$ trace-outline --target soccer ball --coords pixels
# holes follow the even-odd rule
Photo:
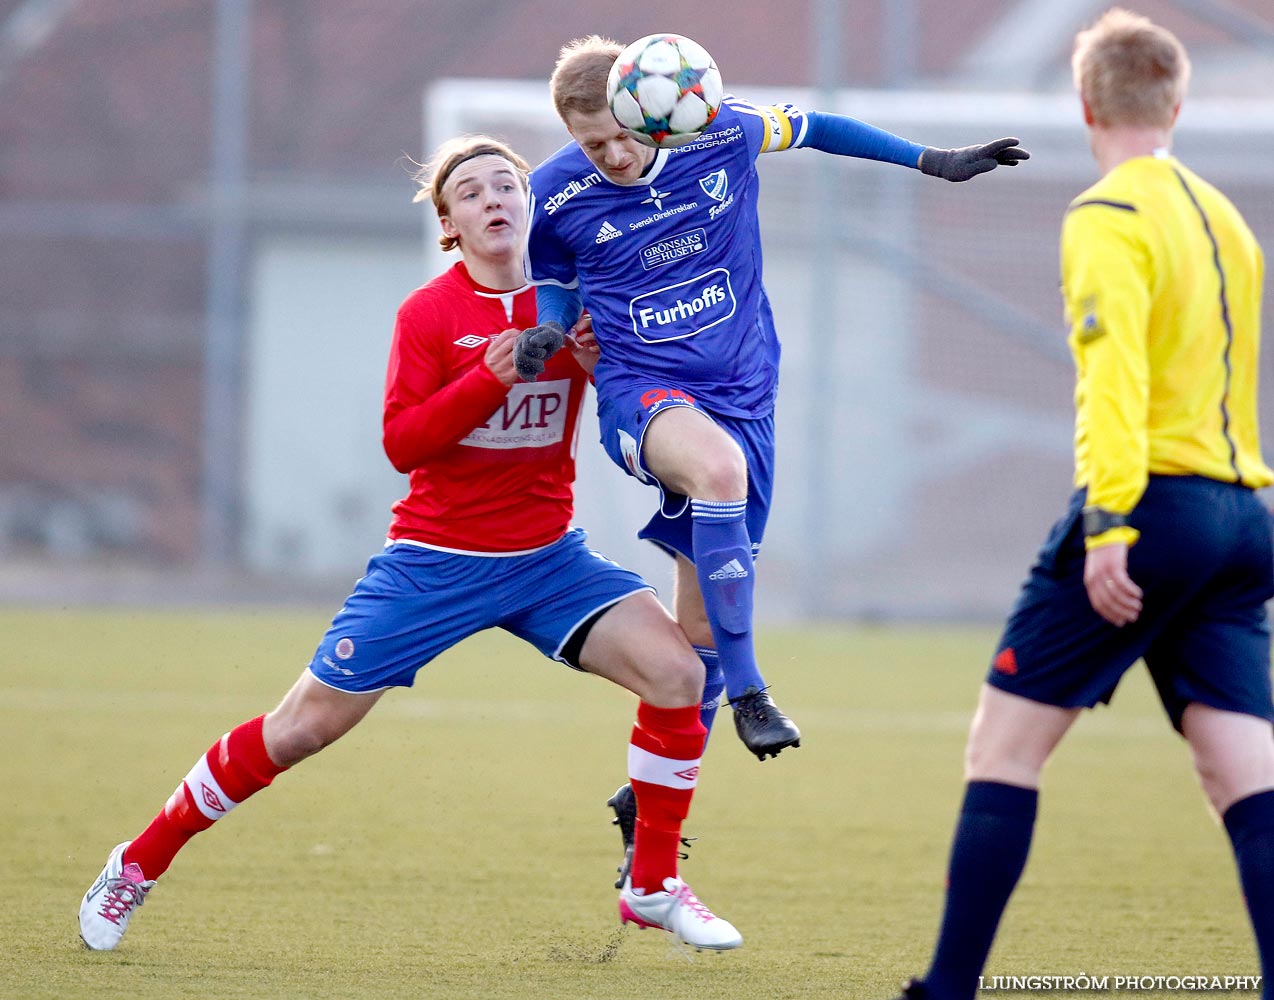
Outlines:
[[[684,36],[664,33],[645,36],[626,47],[611,68],[607,84],[607,100],[614,117],[629,135],[647,145],[665,148],[680,146],[696,139],[717,115],[724,94],[720,74],[710,54],[699,44]]]

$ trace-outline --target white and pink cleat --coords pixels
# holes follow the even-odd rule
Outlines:
[[[664,891],[639,894],[632,889],[631,882],[626,881],[620,893],[618,907],[622,925],[633,921],[640,928],[652,927],[668,931],[678,941],[696,949],[727,950],[739,947],[743,942],[741,934],[727,921],[714,915],[697,897],[687,884],[677,878],[669,877],[664,880]]]
[[[122,864],[122,856],[130,841],[117,846],[111,853],[102,872],[84,896],[79,912],[80,936],[88,948],[95,950],[113,950],[119,943],[134,912],[144,903],[146,895],[155,884],[153,880],[145,880],[138,864]]]

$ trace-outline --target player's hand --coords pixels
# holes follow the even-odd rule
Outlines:
[[[601,352],[593,330],[591,316],[585,311],[567,336],[567,343],[576,361],[588,375],[592,375]]]
[[[514,347],[519,331],[515,329],[508,329],[491,339],[484,356],[484,362],[490,371],[506,386],[512,386],[517,379],[517,374],[514,363]]]
[[[991,170],[1000,165],[1013,166],[1019,161],[1029,159],[1031,154],[1019,146],[1018,138],[1003,138],[987,144],[951,149],[926,148],[920,158],[919,167],[923,173],[956,182],[966,181],[977,175]]]
[[[1087,550],[1083,578],[1091,606],[1104,619],[1119,628],[1136,621],[1142,610],[1142,590],[1129,576],[1127,570],[1128,545],[1122,543],[1113,543]]]
[[[562,347],[565,341],[565,332],[560,324],[552,321],[523,331],[517,338],[513,353],[514,363],[518,377],[524,382],[534,382],[545,367],[545,362]]]

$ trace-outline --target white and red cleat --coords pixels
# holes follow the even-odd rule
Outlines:
[[[122,856],[130,841],[117,846],[111,853],[102,872],[84,896],[79,912],[80,936],[88,948],[95,950],[112,950],[118,945],[134,912],[144,903],[146,895],[155,884],[153,880],[145,880],[139,866],[135,864],[122,864]]]
[[[743,942],[741,934],[727,921],[714,915],[696,896],[687,884],[677,878],[669,877],[664,880],[664,891],[639,894],[632,889],[631,882],[626,882],[620,893],[618,906],[622,924],[635,923],[641,928],[654,927],[668,931],[678,941],[697,949],[727,950],[739,947]]]

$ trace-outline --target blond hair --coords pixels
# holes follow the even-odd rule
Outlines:
[[[494,155],[503,158],[513,166],[524,191],[526,187],[526,177],[529,172],[529,164],[502,141],[486,135],[474,134],[449,139],[440,146],[429,160],[414,172],[413,179],[420,187],[412,202],[431,200],[440,219],[449,212],[443,189],[450,176],[465,161],[484,155]],[[437,239],[443,251],[451,251],[459,245],[458,238],[443,234]]]
[[[1077,33],[1072,58],[1072,68],[1075,86],[1097,125],[1171,127],[1188,85],[1191,68],[1188,56],[1182,44],[1171,32],[1142,16],[1121,8],[1111,8],[1091,27]]]
[[[612,39],[596,35],[590,35],[572,40],[562,47],[550,83],[550,90],[555,109],[564,123],[570,113],[590,114],[607,108],[606,83],[612,65],[623,50],[622,46]]]

